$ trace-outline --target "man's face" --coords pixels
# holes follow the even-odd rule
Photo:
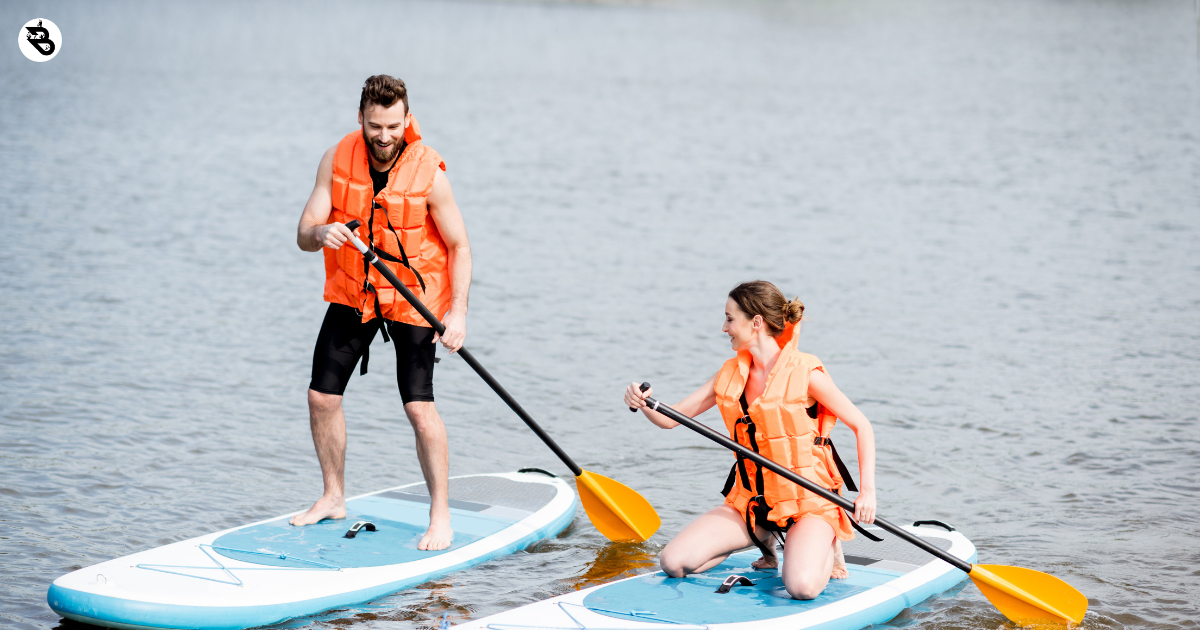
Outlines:
[[[405,130],[409,124],[409,115],[405,110],[404,101],[397,101],[393,106],[386,108],[376,104],[369,104],[364,111],[359,111],[359,122],[362,127],[364,140],[371,153],[372,158],[378,163],[389,165],[396,157],[401,147]]]

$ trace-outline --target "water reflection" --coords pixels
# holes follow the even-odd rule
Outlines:
[[[560,581],[569,590],[580,590],[607,582],[658,569],[658,554],[661,548],[657,545],[645,543],[627,543],[617,542],[598,549],[594,560],[588,563],[586,571],[581,575]]]

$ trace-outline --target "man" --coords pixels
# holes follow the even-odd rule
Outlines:
[[[304,252],[324,249],[326,276],[324,299],[330,303],[316,343],[308,399],[312,435],[323,474],[324,494],[308,511],[290,519],[293,526],[346,517],[344,492],[345,422],[341,402],[347,381],[361,357],[361,375],[367,372],[370,344],[378,331],[394,343],[397,360],[397,380],[406,415],[415,432],[418,458],[431,498],[429,527],[417,546],[422,550],[442,550],[452,543],[448,496],[448,453],[445,429],[435,407],[431,384],[438,335],[408,302],[347,242],[352,233],[343,225],[357,218],[363,225],[357,231],[403,282],[446,325],[440,341],[452,354],[464,344],[471,260],[466,230],[438,153],[422,144],[419,128],[409,109],[405,83],[386,74],[368,78],[361,93],[358,119],[361,126],[325,152],[318,169],[316,183],[299,222],[297,243]]]

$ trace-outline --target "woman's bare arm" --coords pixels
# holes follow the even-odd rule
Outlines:
[[[833,413],[856,434],[859,465],[859,494],[855,502],[855,519],[859,522],[870,523],[874,521],[876,510],[875,461],[875,443],[873,429],[868,419],[837,387],[829,376],[823,370],[815,369],[810,373],[809,394]]]
[[[705,384],[671,407],[683,414],[694,417],[712,408],[716,403],[714,387],[717,374],[714,374]],[[652,388],[642,393],[639,383],[632,383],[625,392],[625,402],[627,406],[641,409],[644,415],[653,423],[661,428],[668,429],[676,427],[678,423],[657,412],[650,409],[645,403],[645,399],[653,394]]]

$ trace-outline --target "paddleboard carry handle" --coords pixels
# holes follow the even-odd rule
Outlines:
[[[921,520],[913,522],[913,527],[917,527],[925,525],[932,525],[940,527],[948,531],[953,532],[957,530],[955,528],[943,522],[936,520]]]
[[[377,531],[376,525],[368,521],[358,521],[350,528],[344,536],[344,538],[352,539],[356,537],[359,532],[364,529],[369,532],[373,532]]]
[[[735,586],[753,586],[754,582],[744,576],[738,575],[731,575],[725,579],[719,588],[714,592],[720,594],[726,594]]]
[[[554,474],[541,468],[533,467],[525,467],[527,468],[522,468],[517,471],[519,473],[537,473],[545,475],[552,478],[557,478],[557,475]]]

